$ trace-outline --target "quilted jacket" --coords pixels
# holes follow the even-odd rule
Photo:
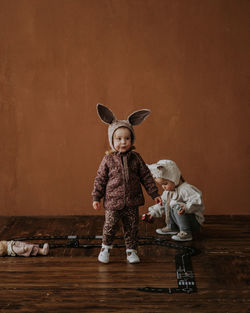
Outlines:
[[[132,151],[124,153],[115,152],[109,155],[105,155],[99,167],[94,183],[94,188],[92,193],[93,201],[99,201],[104,198],[103,203],[104,209],[119,210],[125,207],[136,207],[144,205],[145,202],[141,185],[143,185],[147,192],[153,199],[158,196],[159,196],[157,187],[151,174],[147,166],[139,154],[139,153]]]

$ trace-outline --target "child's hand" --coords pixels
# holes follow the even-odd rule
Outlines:
[[[180,205],[181,209],[177,211],[178,213],[178,215],[183,215],[185,212],[185,206],[186,205],[182,204]]]
[[[97,210],[101,209],[101,206],[99,201],[93,201],[93,207],[96,211]]]
[[[142,217],[142,221],[150,223],[153,223],[154,222],[154,218],[152,217],[150,213],[146,213],[148,214],[143,214]]]
[[[154,199],[155,203],[158,204],[158,202],[161,206],[162,204],[162,200],[160,196],[159,196],[155,198]]]

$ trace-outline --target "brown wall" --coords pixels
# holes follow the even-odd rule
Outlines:
[[[108,146],[106,125],[102,124],[96,113],[96,103],[103,103],[111,108],[120,119],[138,109],[147,108],[152,110],[151,116],[141,125],[136,127],[136,147],[148,164],[166,158],[175,160],[181,169],[186,180],[203,190],[207,214],[249,214],[249,110],[247,88],[249,38],[248,34],[249,0],[33,0],[0,0],[0,162],[1,166],[0,181],[0,215],[44,215],[97,214],[92,210],[91,191],[96,170]]]

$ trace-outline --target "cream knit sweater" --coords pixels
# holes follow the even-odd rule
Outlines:
[[[162,205],[158,204],[152,206],[148,208],[150,215],[154,217],[161,217],[164,213],[166,217],[169,215],[168,209],[172,207],[177,204],[185,204],[185,213],[189,214],[193,213],[200,225],[205,221],[203,213],[205,208],[202,199],[202,194],[200,190],[186,182],[185,182],[180,185],[172,192],[164,191],[161,197],[162,199]],[[170,196],[169,205],[168,203],[168,199]]]

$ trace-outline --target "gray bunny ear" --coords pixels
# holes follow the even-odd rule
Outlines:
[[[149,115],[151,111],[147,109],[142,109],[144,110],[140,110],[135,112],[130,115],[129,114],[128,120],[131,125],[138,125],[143,121],[145,120],[148,115]]]
[[[110,109],[109,109],[105,106],[101,104],[97,104],[97,111],[99,116],[103,122],[108,124],[112,124],[116,119],[114,115]]]

